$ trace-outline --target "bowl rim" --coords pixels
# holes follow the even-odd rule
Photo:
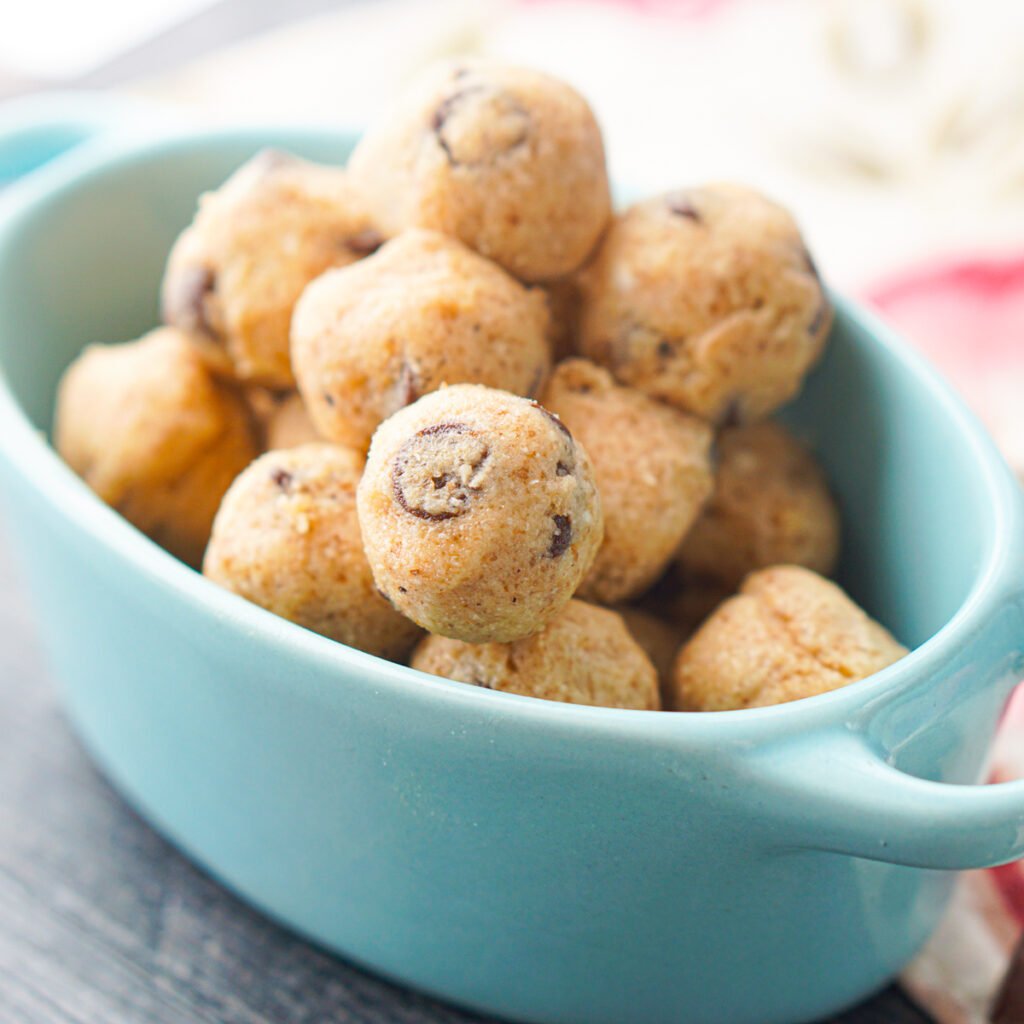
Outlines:
[[[994,528],[972,586],[954,614],[928,639],[896,663],[867,678],[823,694],[780,705],[709,713],[652,711],[576,705],[495,691],[427,674],[348,647],[284,619],[212,583],[159,547],[104,503],[69,468],[23,410],[0,362],[0,456],[62,517],[111,557],[133,569],[168,597],[251,642],[255,635],[298,666],[304,663],[313,671],[289,673],[286,686],[314,694],[324,683],[344,677],[407,701],[440,703],[475,714],[519,720],[567,735],[596,732],[625,739],[665,740],[714,745],[729,741],[769,740],[852,723],[945,667],[1007,602],[1024,591],[1024,494],[979,420],[938,372],[874,315],[845,297],[832,293],[837,319],[849,320],[892,356],[943,409],[973,452],[993,510]],[[8,252],[18,232],[52,200],[73,192],[98,177],[209,143],[271,145],[277,136],[350,145],[359,133],[349,129],[263,124],[216,128],[194,128],[96,139],[9,187],[0,198],[0,253]]]

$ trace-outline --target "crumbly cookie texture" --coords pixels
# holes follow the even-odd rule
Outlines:
[[[522,286],[497,266],[455,240],[432,231],[413,229],[400,235],[360,263],[327,272],[308,287],[296,307],[292,327],[292,356],[299,387],[316,428],[328,439],[366,449],[378,424],[401,408],[445,384],[476,383],[533,396],[549,368],[548,332],[549,316],[542,292]]]
[[[194,221],[179,237],[170,254],[162,287],[163,321],[203,337],[225,349],[237,378],[278,388],[294,387],[289,354],[289,326],[294,305],[306,285],[328,268],[348,264],[374,251],[384,240],[342,169],[313,164],[276,150],[265,150],[241,167],[220,188],[201,197]]]
[[[523,281],[536,282],[568,274],[581,265],[596,243],[610,216],[610,197],[601,132],[587,102],[566,84],[542,73],[483,60],[462,60],[435,68],[390,115],[366,133],[351,156],[348,169],[388,234],[413,226],[431,228],[455,236]]]
[[[542,404],[556,414],[586,448],[593,464],[605,521],[604,541],[577,594],[583,599],[606,605],[627,600],[644,592],[666,568],[712,490],[713,480],[710,460],[711,428],[704,422],[658,402],[634,388],[617,385],[610,372],[583,359],[571,359],[559,364],[541,395]]]
[[[215,377],[201,350],[188,336],[173,328],[160,328],[135,341],[121,344],[89,346],[65,371],[58,393],[54,432],[57,450],[76,473],[108,504],[164,548],[191,565],[198,567],[220,499],[233,479],[258,453],[255,431],[246,404],[234,388]]]
[[[802,567],[778,566],[750,574],[738,595],[722,603],[680,652],[674,667],[670,706],[676,710],[710,711],[746,708],[782,703],[830,691],[873,674],[904,656],[908,652],[880,625],[871,619],[835,584]]]
[[[426,673],[505,692],[570,703],[647,710],[660,709],[657,675],[650,660],[628,631],[620,615],[573,599],[553,618],[542,632],[510,643],[471,644],[438,636],[427,636],[418,646],[411,661],[412,667]]]
[[[718,465],[714,493],[683,543],[677,561],[685,585],[708,591],[734,592],[749,572],[772,565],[785,564],[801,565],[826,576],[832,573],[837,561],[840,543],[840,521],[837,505],[829,490],[824,472],[805,445],[777,422],[765,422],[722,430],[717,442]]]
[[[428,395],[386,420],[375,433],[358,493],[358,511],[366,552],[378,587],[401,612],[434,633],[473,643],[513,641],[540,631],[569,600],[596,555],[604,529],[601,506],[589,458],[559,419],[532,400],[476,385],[456,385]]]
[[[363,549],[356,511],[355,491],[363,469],[363,455],[354,449],[325,443],[310,443],[286,450],[267,452],[250,465],[232,484],[219,508],[203,564],[203,573],[214,582],[287,619],[337,641],[392,660],[404,659],[422,631],[398,612],[377,593]]]
[[[832,309],[798,229],[786,211],[755,192],[737,185],[716,185],[663,195],[634,205],[614,220],[593,261],[579,276],[583,299],[578,348],[581,354],[610,368],[619,380],[716,423],[743,422],[766,416],[796,394],[808,369],[819,356],[831,324]]]

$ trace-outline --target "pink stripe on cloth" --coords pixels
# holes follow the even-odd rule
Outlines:
[[[1010,257],[950,260],[894,275],[870,288],[863,297],[891,324],[936,363],[978,413],[1024,480],[1024,255]],[[1018,978],[1024,959],[1012,956],[1024,928],[1024,861],[988,870],[968,872],[960,879],[947,915],[926,948],[906,971],[901,981],[910,995],[942,1024],[1024,1023],[1014,986],[1004,986],[1004,977],[1012,960],[1014,980],[1024,986],[1024,976]],[[990,782],[1001,782],[1024,777],[1024,689],[1019,688],[1006,708],[994,746]]]
[[[964,395],[999,443],[1012,467],[1024,478],[1024,254],[1003,258],[966,259],[930,265],[891,277],[866,290],[865,299],[933,361]]]

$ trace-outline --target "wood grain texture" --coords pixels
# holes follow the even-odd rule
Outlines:
[[[0,1020],[6,1024],[354,1024],[470,1024],[479,1019],[385,983],[296,938],[240,902],[194,866],[142,822],[99,776],[63,719],[33,631],[34,617],[0,532]],[[836,1020],[836,1024],[930,1024],[895,987]]]

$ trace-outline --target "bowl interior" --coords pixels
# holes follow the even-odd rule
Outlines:
[[[810,442],[824,463],[841,504],[845,524],[840,579],[854,596],[908,645],[917,647],[946,623],[967,598],[990,554],[996,514],[991,488],[973,440],[950,397],[897,345],[893,347],[855,311],[841,303],[827,355],[782,418]],[[171,140],[87,169],[72,181],[33,204],[0,235],[0,369],[17,401],[36,428],[49,429],[56,385],[63,369],[86,343],[132,339],[158,323],[158,285],[166,256],[175,236],[191,219],[198,194],[219,184],[236,167],[264,145],[278,146],[319,161],[342,162],[353,140],[325,133],[252,131]]]

